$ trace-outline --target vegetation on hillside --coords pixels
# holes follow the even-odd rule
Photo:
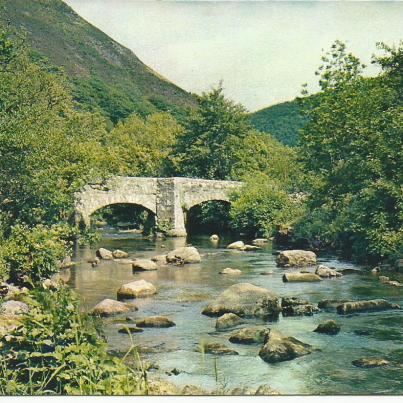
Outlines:
[[[84,20],[61,0],[0,0],[0,20],[20,32],[24,32],[28,43],[32,47],[31,57],[38,59],[48,58],[52,65],[64,68],[71,84],[73,97],[88,111],[97,111],[115,123],[135,112],[142,116],[158,111],[170,112],[179,118],[185,118],[187,109],[195,106],[194,97],[157,74],[139,60],[134,53],[113,40],[104,33]]]
[[[299,131],[305,126],[307,119],[303,113],[301,104],[298,98],[295,100],[274,105],[260,110],[250,114],[250,121],[253,127],[260,131],[265,132],[270,134],[284,145],[291,146],[297,146],[299,139]]]

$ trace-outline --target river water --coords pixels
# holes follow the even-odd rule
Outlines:
[[[134,300],[139,310],[121,316],[122,320],[119,325],[119,317],[103,320],[103,328],[111,350],[126,352],[131,345],[129,336],[116,332],[127,317],[135,319],[153,315],[165,315],[176,323],[175,327],[163,329],[148,328],[133,337],[143,359],[160,367],[155,375],[178,385],[194,384],[206,390],[254,387],[266,383],[283,394],[403,394],[403,310],[399,310],[341,316],[334,312],[321,312],[313,316],[283,317],[267,325],[313,346],[321,350],[295,360],[272,364],[265,363],[258,355],[260,346],[231,344],[228,340],[229,332],[215,332],[215,319],[201,314],[203,307],[228,287],[239,282],[247,282],[272,290],[280,296],[296,296],[316,303],[322,299],[360,299],[383,298],[403,306],[403,289],[381,284],[373,274],[363,270],[363,274],[350,274],[337,279],[327,279],[317,283],[282,283],[284,269],[276,267],[272,245],[255,252],[230,251],[224,247],[234,239],[223,239],[216,246],[206,237],[150,241],[139,236],[105,231],[101,242],[93,248],[85,247],[77,249],[75,259],[79,262],[72,270],[70,284],[81,296],[83,309],[89,309],[104,298],[116,298],[116,291],[123,284],[141,278],[157,286],[158,293],[150,298]],[[163,266],[158,271],[133,273],[130,265],[111,261],[103,261],[93,269],[86,259],[94,256],[96,248],[121,249],[128,252],[131,258],[148,258],[185,245],[185,241],[197,247],[202,255],[202,263],[182,266]],[[196,352],[200,344],[209,341],[224,343],[238,352],[238,356],[215,356]],[[385,358],[396,363],[387,367],[367,369],[357,368],[350,362],[363,357]],[[331,336],[313,332],[317,325],[327,319],[334,319],[342,325],[339,335]],[[360,268],[349,262],[319,256],[319,262],[337,268]],[[220,270],[227,267],[243,270],[241,276],[219,275]],[[249,324],[264,324],[260,319],[248,319]],[[179,375],[165,374],[175,368],[180,371]],[[395,274],[390,277],[403,282],[403,276]],[[271,275],[259,274],[272,271]]]

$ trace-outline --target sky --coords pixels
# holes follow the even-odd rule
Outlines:
[[[377,52],[375,44],[380,41],[396,45],[403,37],[403,2],[385,1],[381,2],[313,1],[259,1],[179,1],[97,0],[65,0],[77,13],[120,43],[130,49],[147,65],[187,91],[199,94],[208,91],[222,80],[226,96],[242,104],[251,111],[281,102],[293,99],[300,94],[302,84],[306,83],[312,92],[317,90],[317,77],[314,73],[319,65],[323,50],[328,50],[333,42],[338,39],[346,42],[349,50],[369,66],[367,75],[377,74],[376,68],[370,64],[371,55]]]

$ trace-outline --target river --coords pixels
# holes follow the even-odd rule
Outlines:
[[[234,239],[222,239],[218,245],[211,243],[208,237],[175,238],[151,241],[134,234],[123,234],[106,230],[100,243],[93,248],[83,247],[76,250],[75,260],[79,262],[71,271],[70,285],[81,295],[83,309],[89,309],[106,297],[116,299],[116,291],[122,284],[139,279],[145,279],[157,287],[158,293],[150,298],[135,300],[138,310],[122,316],[122,324],[127,316],[134,319],[152,315],[167,315],[177,326],[164,329],[148,328],[142,333],[132,335],[136,344],[140,346],[141,358],[158,366],[156,375],[178,385],[194,384],[208,390],[241,387],[255,387],[266,383],[283,394],[403,394],[403,310],[399,310],[341,316],[334,312],[321,312],[313,316],[283,317],[267,325],[320,349],[312,354],[289,361],[273,364],[266,363],[257,355],[261,346],[231,344],[228,340],[228,332],[215,332],[215,319],[201,314],[203,307],[228,287],[239,282],[247,282],[272,290],[280,296],[296,296],[316,303],[322,299],[362,299],[383,298],[403,306],[403,289],[381,284],[376,276],[363,269],[363,274],[351,274],[335,279],[326,279],[317,283],[282,283],[284,269],[276,267],[272,244],[256,252],[231,251],[224,247]],[[148,258],[185,245],[185,241],[197,247],[202,255],[202,263],[182,266],[162,266],[158,271],[133,273],[130,265],[112,261],[103,261],[95,268],[85,261],[95,255],[95,250],[101,246],[111,250],[121,249],[129,253],[131,258]],[[130,336],[116,332],[120,325],[116,318],[103,320],[103,329],[111,350],[125,352],[130,346]],[[203,341],[216,341],[225,344],[239,352],[237,356],[215,356],[196,352]],[[351,362],[362,357],[381,357],[399,363],[382,368],[363,369],[353,366]],[[317,325],[327,319],[335,319],[342,327],[339,335],[331,336],[313,332]],[[319,257],[319,262],[337,268],[362,268],[331,256]],[[228,276],[218,274],[225,267],[243,270],[242,276]],[[261,319],[248,319],[249,324],[263,324]],[[166,374],[175,368],[181,372],[177,375]],[[392,279],[403,281],[403,276],[395,274]],[[260,275],[269,271],[272,275]]]

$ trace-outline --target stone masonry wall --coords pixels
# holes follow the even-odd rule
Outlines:
[[[101,208],[112,204],[125,203],[136,204],[142,206],[156,214],[157,225],[167,231],[168,235],[175,236],[186,236],[184,213],[192,207],[205,201],[214,200],[228,201],[232,191],[242,186],[242,182],[226,181],[220,181],[185,178],[150,178],[128,177],[115,177],[110,179],[103,185],[96,184],[86,185],[80,193],[76,194],[76,221],[83,221],[86,226],[90,226],[90,218],[92,213]]]

